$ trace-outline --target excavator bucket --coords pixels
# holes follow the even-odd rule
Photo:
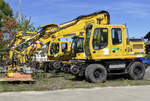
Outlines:
[[[4,81],[5,82],[21,82],[19,81],[26,82],[33,82],[36,80],[33,80],[31,74],[23,74],[16,72],[12,73],[14,72],[10,73],[12,72],[8,73],[7,72],[7,77],[1,78],[0,77],[0,82]]]

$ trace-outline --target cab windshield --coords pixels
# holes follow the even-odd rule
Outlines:
[[[59,53],[59,43],[52,43],[51,47],[50,52],[52,55]]]
[[[80,38],[78,39],[76,45],[77,43],[77,53],[83,52],[83,38]]]
[[[72,39],[74,40],[73,41],[71,47],[72,51],[71,49],[72,56],[76,56],[76,53],[80,53],[83,52],[83,47],[84,45],[83,44],[84,38],[76,37]]]

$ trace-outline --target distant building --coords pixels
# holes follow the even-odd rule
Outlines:
[[[150,32],[148,32],[144,37],[144,39],[148,39],[146,41],[146,51],[149,55],[150,53]]]

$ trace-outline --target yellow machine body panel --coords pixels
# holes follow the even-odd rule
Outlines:
[[[128,55],[141,54],[145,54],[145,49],[146,51],[145,46],[145,42],[144,41],[142,42],[129,42],[127,45],[127,49]]]

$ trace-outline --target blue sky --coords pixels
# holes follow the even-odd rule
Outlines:
[[[150,5],[150,0],[22,0],[22,9],[23,15],[27,16],[28,17],[32,16],[32,21],[35,25],[39,25],[41,26],[46,24],[53,23],[59,24],[64,22],[69,21],[80,15],[92,13],[96,11],[105,10],[109,11],[111,18],[111,24],[126,24],[129,31],[130,38],[131,37],[144,37],[145,34],[149,31],[150,31],[150,8],[149,3]],[[9,3],[11,7],[14,11],[14,13],[18,12],[19,4],[19,0],[4,0]]]

